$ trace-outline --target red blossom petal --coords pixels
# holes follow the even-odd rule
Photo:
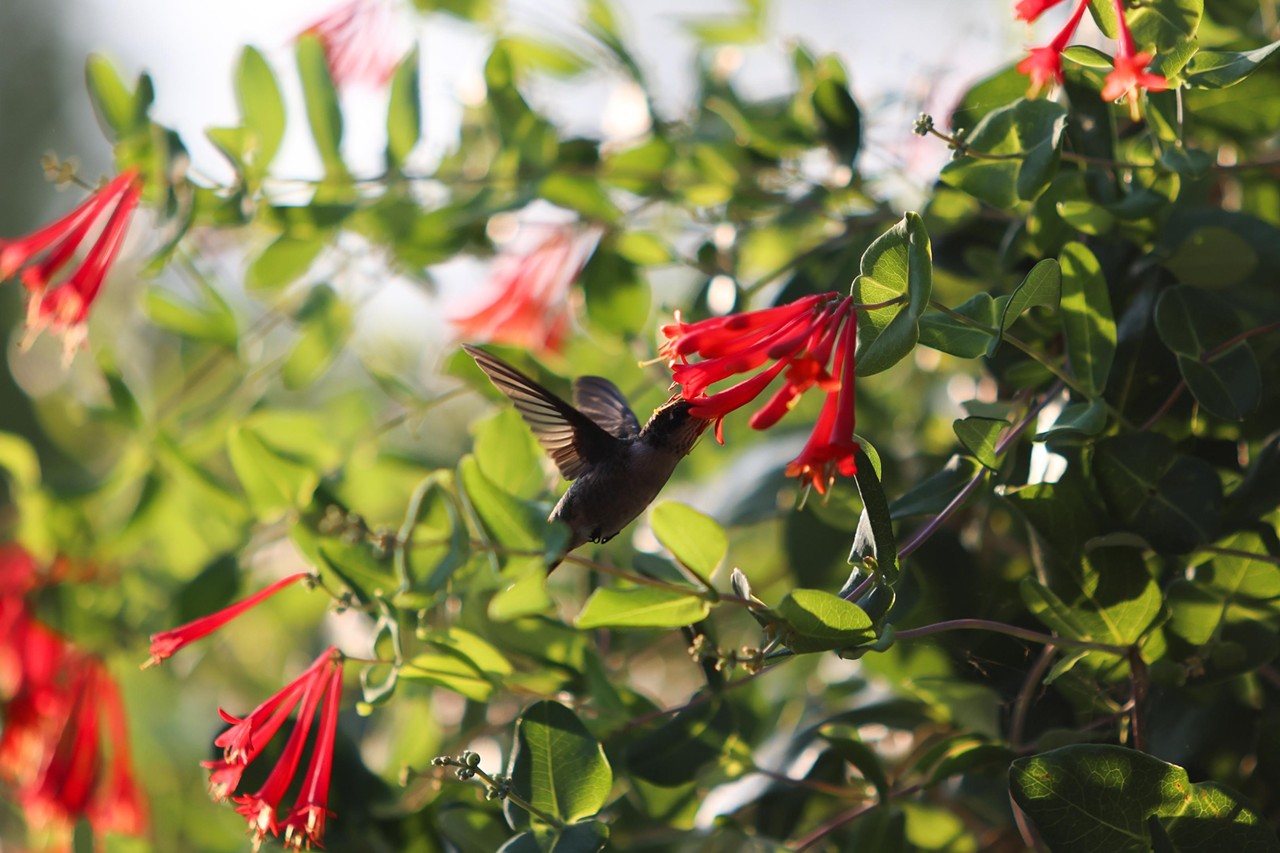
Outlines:
[[[260,789],[255,794],[235,796],[236,811],[246,819],[256,844],[260,844],[267,833],[278,836],[277,806],[293,780],[319,702],[328,680],[336,649],[331,647],[323,653],[307,671],[309,675],[297,720],[276,763]]]
[[[1034,21],[1047,10],[1065,1],[1063,0],[1018,0],[1015,6],[1015,18],[1029,22]]]
[[[129,169],[119,175],[106,185],[92,194],[83,202],[63,217],[22,238],[15,240],[0,240],[0,281],[9,278],[19,269],[28,263],[37,255],[56,243],[65,244],[69,235],[79,232],[79,237],[70,243],[66,251],[66,258],[70,256],[92,223],[106,206],[129,184],[137,178],[137,170]]]
[[[507,344],[537,351],[557,351],[565,338],[571,317],[569,290],[593,252],[601,234],[595,229],[584,231],[570,227],[557,227],[532,251],[522,254],[501,254],[494,263],[488,287],[490,292],[485,303],[470,313],[449,318],[461,337]]]
[[[226,608],[173,629],[153,634],[149,651],[151,656],[143,667],[157,664],[187,645],[210,634],[244,612],[256,606],[282,589],[310,576],[308,572],[299,572],[281,579],[250,596]]]
[[[341,698],[343,668],[339,661],[330,673],[316,739],[303,786],[293,808],[283,824],[286,846],[299,849],[303,846],[322,846],[326,820],[332,813],[327,807],[331,776],[338,712]]]
[[[382,87],[390,81],[403,55],[403,51],[396,43],[393,11],[388,0],[347,0],[305,28],[300,35],[314,35],[320,41],[334,83],[340,87],[355,84]]]

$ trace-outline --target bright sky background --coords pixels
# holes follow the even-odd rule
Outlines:
[[[796,39],[817,52],[837,52],[849,68],[854,92],[870,126],[869,160],[879,169],[906,163],[917,180],[928,180],[947,155],[937,143],[914,143],[909,126],[922,105],[941,114],[980,74],[1018,57],[1029,36],[1025,26],[1013,20],[1011,0],[775,0],[771,12],[775,42],[747,50],[734,80],[752,93],[783,93],[792,86],[785,46]],[[196,167],[225,178],[220,159],[203,137],[204,126],[236,122],[230,75],[241,44],[252,43],[264,51],[291,95],[298,92],[292,63],[291,37],[334,4],[324,0],[225,0],[199,3],[188,0],[78,0],[80,14],[66,16],[67,36],[74,46],[105,52],[131,74],[146,68],[158,87],[155,118],[176,128],[191,147]],[[617,0],[616,6],[632,45],[658,86],[659,105],[676,113],[689,96],[688,68],[694,45],[679,25],[680,19],[735,11],[734,0]],[[421,39],[429,148],[450,144],[463,92],[475,91],[488,40],[445,16],[406,16],[406,26]],[[376,171],[381,163],[383,94],[355,89],[344,96],[349,136],[347,152],[356,171]],[[538,93],[541,105],[578,132],[595,130],[615,85],[606,80],[578,85],[553,85]],[[512,26],[530,33],[572,33],[580,8],[573,0],[508,0],[508,16]],[[318,165],[299,120],[286,142],[279,168],[301,176],[314,174]]]

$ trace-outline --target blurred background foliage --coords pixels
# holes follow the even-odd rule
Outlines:
[[[1068,50],[1058,99],[1022,101],[1027,80],[1008,65],[947,82],[956,104],[915,98],[945,141],[892,131],[857,99],[850,58],[782,40],[771,9],[758,1],[673,15],[690,45],[679,110],[658,99],[665,58],[631,52],[640,10],[589,0],[550,33],[513,25],[499,4],[419,0],[414,26],[476,39],[484,59],[471,88],[455,91],[456,134],[435,124],[422,52],[407,52],[384,89],[341,92],[315,39],[240,53],[228,83],[237,105],[199,134],[172,128],[151,101],[167,84],[94,53],[85,78],[115,169],[95,141],[66,145],[56,132],[83,89],[47,90],[82,59],[61,49],[53,9],[0,8],[5,236],[26,232],[64,210],[34,167],[49,148],[78,159],[81,179],[136,166],[146,178],[145,205],[90,323],[90,347],[64,372],[49,336],[22,351],[20,286],[0,290],[11,335],[1,395],[4,530],[45,563],[64,556],[79,568],[31,594],[39,618],[104,659],[123,689],[153,823],[145,838],[106,837],[107,850],[243,849],[243,819],[203,794],[220,708],[243,714],[333,643],[355,658],[396,661],[349,680],[336,757],[327,850],[593,850],[604,833],[621,850],[1020,850],[1038,834],[1051,849],[1276,849],[1280,542],[1276,541],[1280,194],[1275,154],[1280,112],[1274,2],[1153,0],[1134,37],[1157,54],[1176,91],[1144,95],[1142,121],[1097,96],[1111,60],[1087,45]],[[669,396],[669,372],[653,363],[661,323],[749,310],[828,290],[903,302],[862,315],[857,428],[880,458],[880,507],[863,477],[808,496],[782,474],[819,412],[808,398],[774,430],[756,433],[731,416],[724,448],[704,440],[663,494],[700,512],[637,525],[541,582],[558,533],[541,522],[562,487],[518,418],[461,353],[445,318],[482,304],[486,270],[523,235],[549,228],[590,229],[599,242],[566,295],[574,323],[561,348],[493,347],[562,394],[571,375],[603,374],[624,389],[641,419]],[[518,740],[533,754],[555,728],[582,747],[548,773],[605,780],[556,804],[570,829],[539,825],[430,763],[472,749],[537,803],[547,793],[511,755]],[[318,571],[325,588],[278,597],[159,669],[138,673],[149,634],[203,615],[299,568]],[[556,111],[606,80],[629,99],[622,130],[583,129]],[[899,249],[917,274],[895,291],[863,252],[901,222]],[[668,614],[637,621],[599,590],[634,592],[653,582],[675,596]],[[1075,823],[1038,810],[1039,792],[1083,778]],[[903,561],[877,527],[878,566],[854,542],[860,519],[897,526]],[[851,559],[863,623],[797,590],[847,591]],[[763,93],[741,82],[762,54],[785,67],[785,85]],[[15,800],[0,805],[0,839],[20,846],[27,829]],[[1070,840],[1119,820],[1132,847]],[[955,155],[945,167],[884,150],[886,141]],[[951,16],[951,4],[922,2],[867,16]],[[377,126],[378,157],[353,165],[351,139]],[[680,625],[709,614],[699,667]],[[985,619],[987,631],[934,633],[931,625]],[[1096,781],[1105,768],[1129,785],[1127,799]],[[1099,25],[1114,35],[1109,3],[1095,4]]]

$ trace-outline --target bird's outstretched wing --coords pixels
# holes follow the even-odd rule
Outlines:
[[[590,466],[610,457],[617,449],[619,440],[587,416],[511,365],[480,349],[464,344],[463,349],[470,355],[498,389],[511,400],[541,445],[555,463],[565,480],[574,480]]]
[[[573,382],[573,404],[584,414],[616,438],[625,440],[637,437],[640,433],[640,424],[622,392],[610,380],[597,376],[582,376]]]

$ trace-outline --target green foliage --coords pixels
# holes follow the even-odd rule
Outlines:
[[[579,28],[554,40],[512,29],[488,0],[414,0],[425,25],[483,34],[485,100],[466,103],[448,151],[425,145],[424,89],[417,48],[401,58],[373,115],[386,132],[383,174],[353,176],[343,138],[353,118],[315,37],[297,39],[298,103],[269,54],[246,46],[234,66],[235,123],[206,130],[232,176],[221,185],[189,165],[184,140],[152,118],[152,80],[127,81],[103,56],[86,61],[88,96],[121,168],[144,176],[142,311],[94,314],[90,350],[62,380],[37,349],[11,360],[18,380],[0,439],[0,530],[38,558],[31,611],[119,675],[155,824],[147,838],[107,843],[122,850],[240,850],[242,824],[200,799],[218,709],[272,694],[332,639],[342,649],[358,720],[341,714],[326,850],[504,851],[691,850],[1278,850],[1280,580],[1280,195],[1274,183],[1280,73],[1256,3],[1164,0],[1125,4],[1135,40],[1173,89],[1114,105],[1099,99],[1113,56],[1079,44],[1066,50],[1059,94],[1036,100],[1013,67],[998,69],[963,94],[953,115],[919,120],[928,150],[955,154],[908,211],[867,168],[884,159],[841,57],[788,47],[792,90],[756,98],[725,70],[742,49],[775,50],[770,5],[751,0],[722,15],[681,18],[697,43],[687,114],[661,111],[628,31],[641,6],[588,0]],[[569,528],[546,520],[564,487],[525,423],[435,324],[378,314],[394,280],[431,290],[442,264],[476,293],[512,222],[550,203],[595,245],[555,310],[568,306],[559,347],[492,342],[496,352],[567,400],[576,375],[606,376],[626,391],[641,422],[668,399],[670,374],[653,359],[661,325],[782,305],[810,293],[849,292],[857,306],[857,474],[800,490],[783,475],[819,416],[826,375],[770,430],[748,430],[743,411],[725,417],[725,448],[703,439],[648,515],[610,542],[566,553]],[[630,141],[568,136],[544,105],[547,77],[568,88],[605,73],[640,88],[651,127]],[[137,674],[148,636],[306,567],[318,588],[250,610],[179,664]],[[286,128],[311,139],[324,174],[305,181],[281,157]],[[533,315],[524,278],[489,310]],[[1119,34],[1113,3],[1089,4],[1104,33]],[[0,817],[0,847],[24,817],[11,808]],[[102,841],[83,820],[74,840],[84,850]],[[124,273],[104,289],[129,296]]]

